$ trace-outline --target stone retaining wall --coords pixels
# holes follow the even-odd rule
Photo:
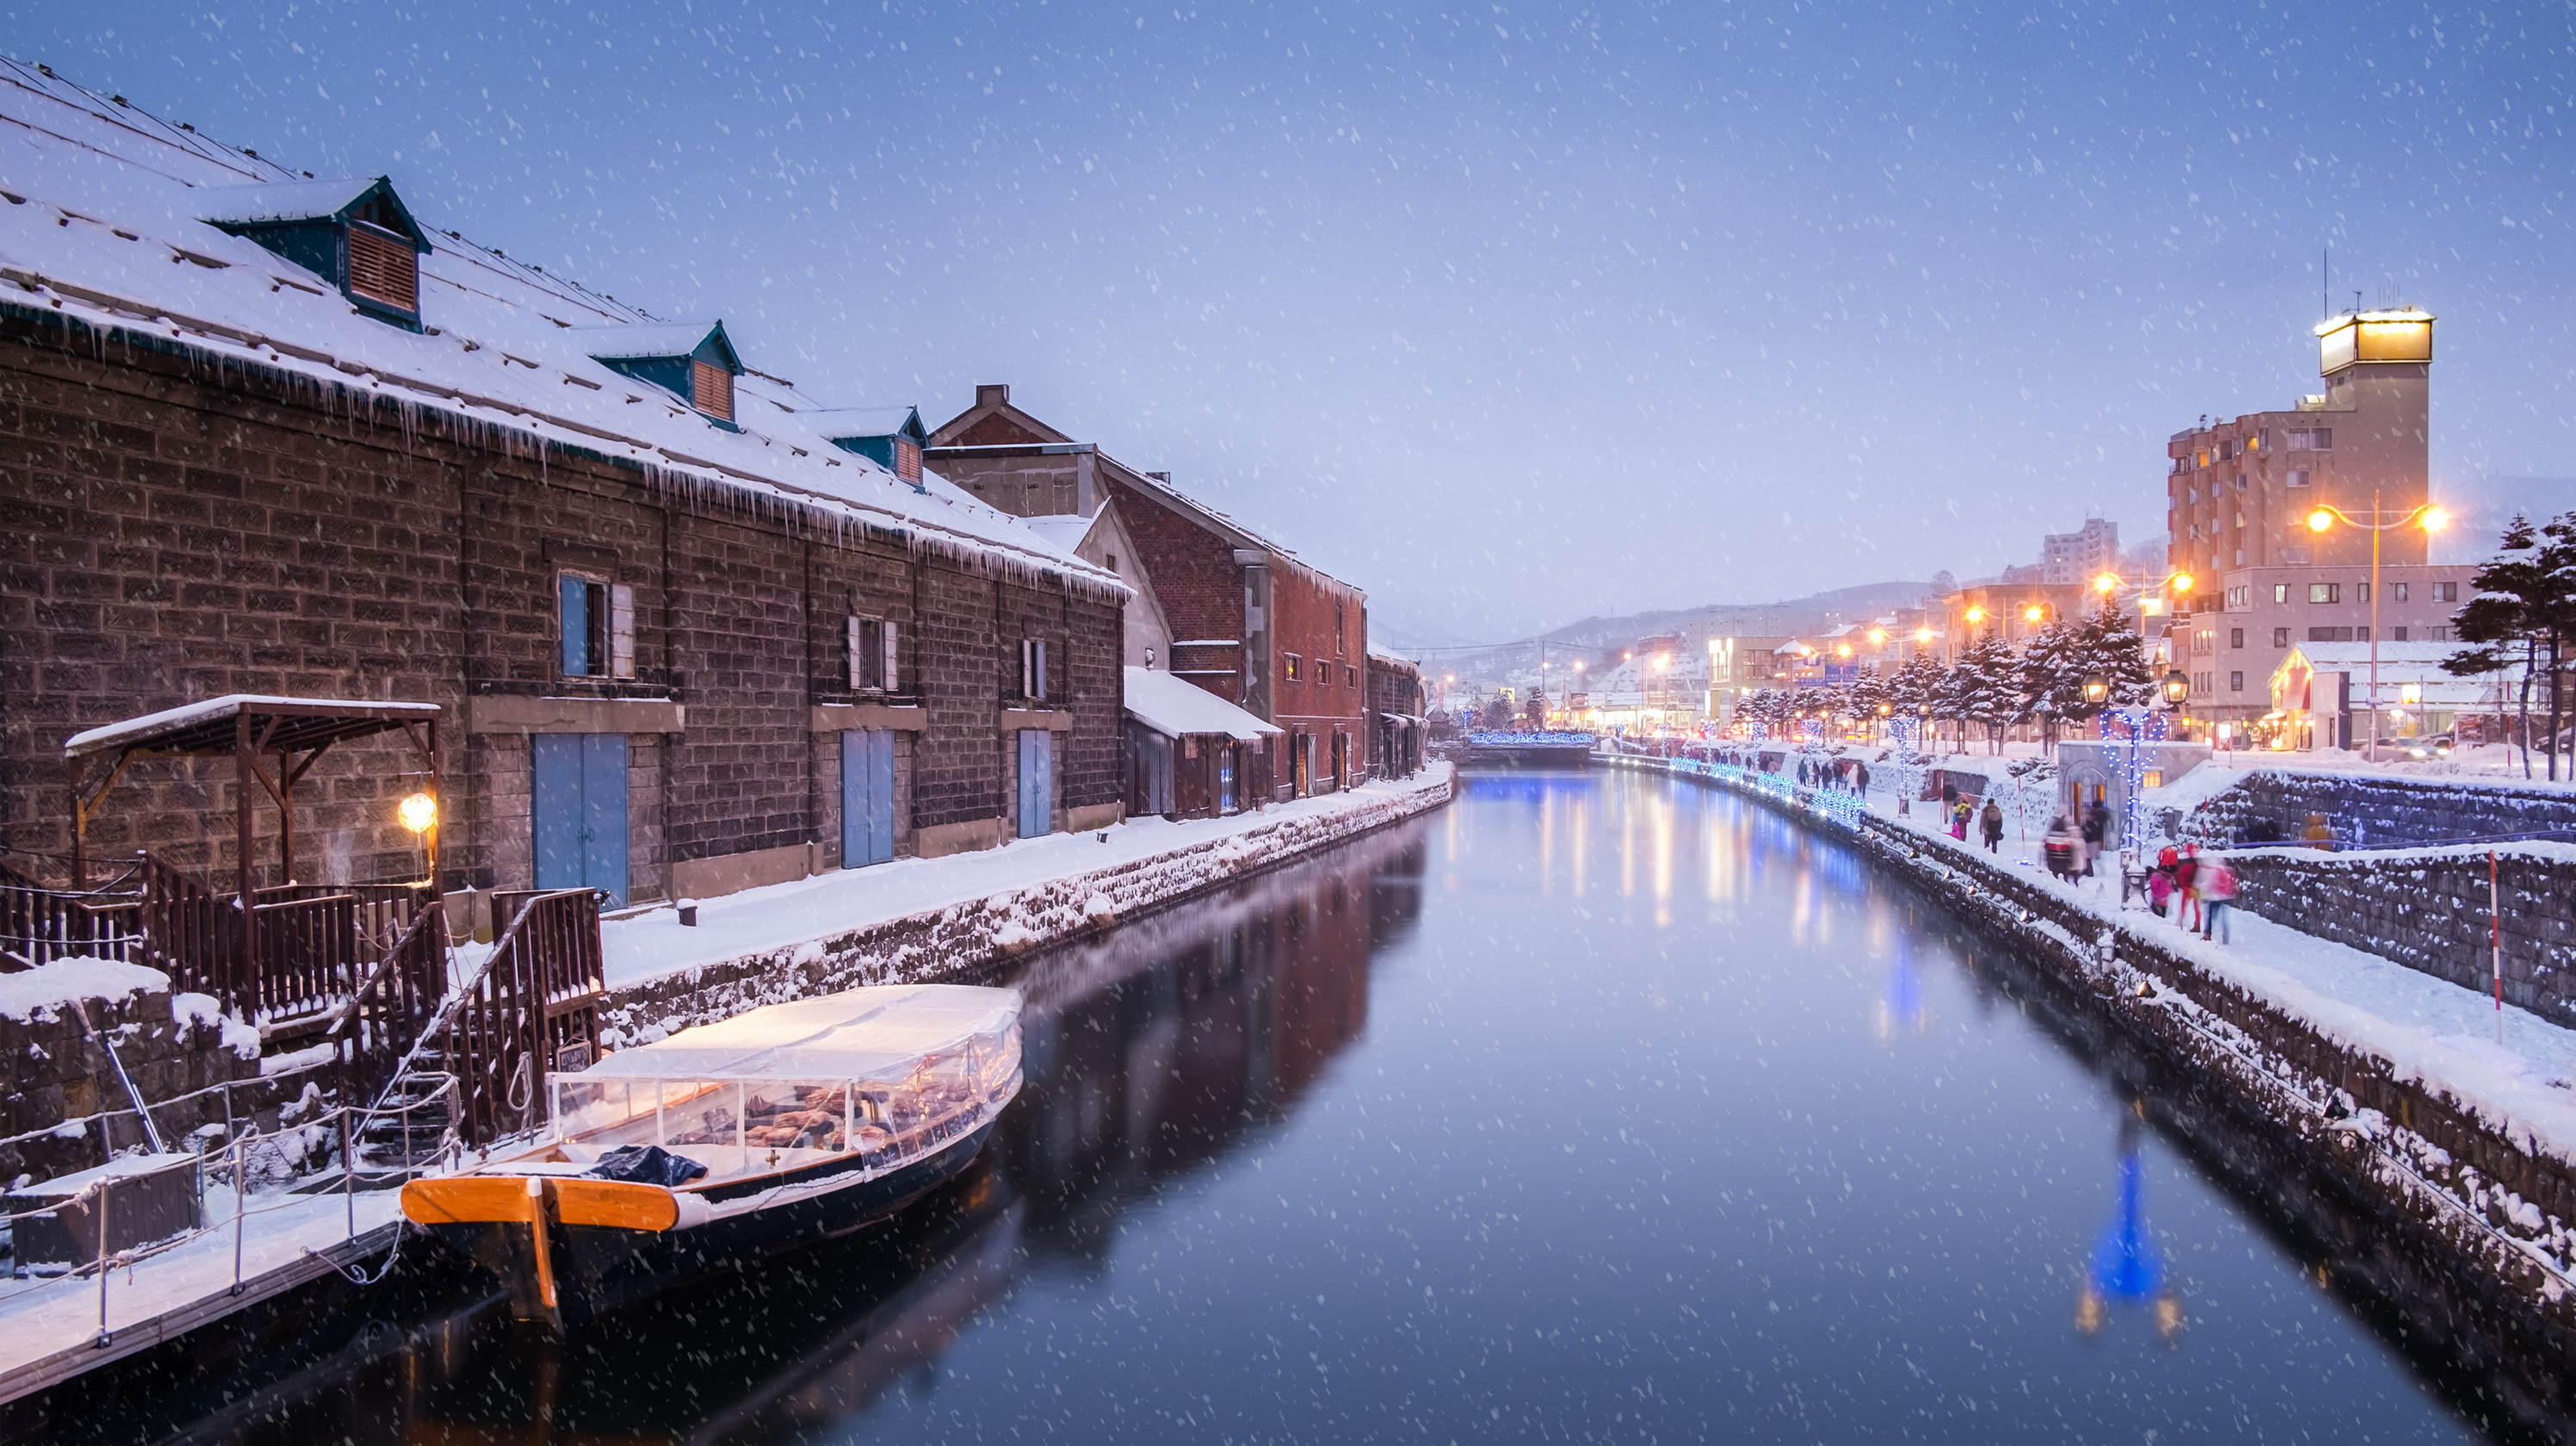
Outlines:
[[[98,1123],[61,1125],[107,1112],[129,1111],[128,1099],[107,1055],[67,1001],[0,1012],[0,1060],[10,1061],[0,1097],[0,1139],[57,1128],[29,1140],[0,1145],[0,1186],[24,1174],[42,1179],[99,1165],[106,1155]],[[173,1149],[188,1131],[225,1117],[220,1096],[204,1096],[175,1105],[161,1103],[227,1081],[248,1081],[255,1087],[242,1094],[241,1108],[253,1110],[259,1073],[257,1032],[221,1018],[208,995],[171,995],[165,974],[135,967],[129,975],[158,984],[83,990],[80,1001],[93,1028],[111,1037],[127,1072],[153,1111],[156,1124]],[[145,1141],[130,1111],[110,1118],[106,1145],[122,1151]],[[41,969],[7,977],[23,987],[51,972]]]
[[[1876,816],[1859,816],[1856,829],[1839,826],[1810,804],[1810,790],[1740,786],[1710,774],[1687,774],[1790,814],[1810,827],[1848,840],[1982,928],[2017,945],[2053,980],[2140,1048],[2167,1061],[2199,1086],[2217,1091],[2274,1145],[2365,1208],[2373,1224],[2372,1251],[2402,1254],[2438,1267],[2479,1305],[2481,1335],[2514,1340],[2522,1355],[2508,1362],[2522,1419],[2565,1423],[2576,1406],[2576,1380],[2556,1364],[2576,1354],[2576,1163],[2547,1152],[2466,1102],[2424,1083],[2405,1065],[2348,1045],[2310,1022],[2173,952],[2154,930],[2092,914],[2067,892],[1976,853]],[[1621,760],[1620,764],[1663,772],[1662,760]]]
[[[2302,838],[2310,815],[2324,814],[2337,846],[2346,849],[2415,848],[2467,839],[2525,835],[2556,830],[2576,832],[2576,793],[2513,784],[2372,776],[2266,767],[2248,771],[2242,779],[2185,815],[2169,812],[2164,831],[2172,837],[2239,846],[2293,841]]]
[[[2240,907],[2286,927],[2343,944],[2472,989],[2487,991],[2494,977],[2495,955],[2490,948],[2489,853],[2474,847],[2385,854],[2326,853],[2298,847],[2230,853],[2240,879]],[[2495,851],[2505,1000],[2563,1026],[2576,1027],[2576,899],[2568,886],[2576,877],[2576,846],[2523,844]]]

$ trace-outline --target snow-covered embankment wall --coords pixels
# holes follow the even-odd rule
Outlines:
[[[1436,773],[1398,786],[1374,786],[1332,800],[1338,807],[1291,812],[1189,846],[1003,890],[937,908],[859,923],[784,947],[759,950],[626,982],[615,981],[601,1007],[603,1042],[610,1048],[656,1040],[685,1027],[727,1019],[760,1006],[871,984],[958,979],[1030,951],[1104,931],[1123,921],[1225,886],[1252,874],[1445,805],[1453,787],[1446,765],[1435,765]]]

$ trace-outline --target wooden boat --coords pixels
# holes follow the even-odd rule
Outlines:
[[[609,1055],[585,1070],[551,1080],[551,1129],[539,1139],[450,1175],[410,1182],[401,1196],[405,1216],[498,1275],[509,1289],[514,1316],[563,1326],[709,1270],[737,1268],[798,1240],[842,1232],[882,1219],[963,1172],[1022,1083],[1017,991],[952,985],[871,987],[764,1008]]]

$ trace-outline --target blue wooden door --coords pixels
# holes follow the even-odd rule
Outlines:
[[[1023,730],[1019,732],[1018,803],[1018,834],[1022,838],[1041,837],[1052,831],[1052,733],[1046,730]]]
[[[843,733],[842,767],[843,867],[854,867],[889,861],[894,857],[894,733],[890,730],[850,730]]]
[[[627,738],[621,734],[542,734],[532,737],[532,808],[536,888],[549,889],[592,887],[604,891],[612,907],[626,904],[630,890],[628,843]]]

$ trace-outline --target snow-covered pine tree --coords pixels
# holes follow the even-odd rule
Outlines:
[[[2085,708],[2082,692],[2086,669],[2079,650],[2080,629],[2063,622],[2051,622],[2028,639],[2021,650],[2015,671],[2016,721],[2035,721],[2041,726],[2044,746],[2053,748],[2060,723]]]
[[[2076,646],[2084,677],[2100,676],[2110,684],[2106,705],[2086,704],[2073,716],[2090,718],[2106,707],[2143,706],[2154,699],[2155,681],[2146,659],[2143,638],[2126,615],[2106,599],[2103,607],[2083,624]]]
[[[1965,675],[1958,679],[1960,719],[1981,726],[1986,730],[1990,753],[2001,754],[2003,727],[2018,715],[2023,696],[2018,680],[2019,660],[2010,645],[1991,632],[1963,652],[1953,675]]]

